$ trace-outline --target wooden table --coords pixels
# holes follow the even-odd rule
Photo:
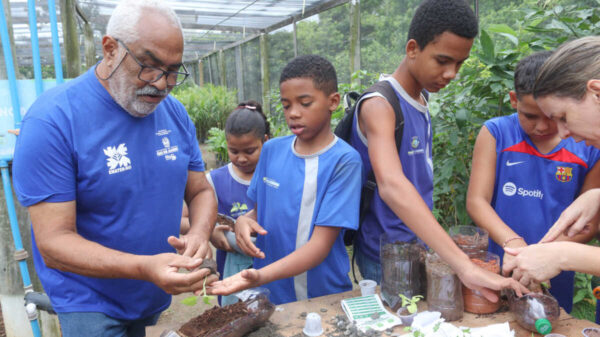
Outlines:
[[[270,319],[271,322],[278,325],[280,329],[279,333],[285,336],[291,336],[301,333],[305,320],[301,315],[302,313],[315,312],[320,314],[325,332],[322,336],[326,336],[327,330],[334,331],[335,327],[331,323],[331,319],[339,314],[344,315],[340,302],[342,299],[360,296],[360,290],[355,290],[350,292],[320,297],[298,302],[294,302],[279,306]],[[451,323],[457,326],[474,327],[479,327],[497,323],[509,322],[510,326],[515,332],[515,337],[531,337],[531,333],[519,326],[513,318],[511,313],[507,312],[485,315],[470,314],[465,312],[462,319]],[[600,327],[592,322],[585,320],[576,319],[571,316],[561,309],[561,314],[558,322],[554,324],[552,332],[562,334],[569,337],[583,336],[581,332],[586,327]],[[427,304],[424,302],[419,303],[419,312],[427,309]],[[394,333],[405,333],[402,326],[398,326],[394,328]],[[533,334],[536,336],[542,336],[538,334]]]

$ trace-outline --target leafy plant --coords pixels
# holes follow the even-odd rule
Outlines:
[[[402,307],[406,307],[409,313],[412,314],[416,312],[417,310],[417,303],[424,297],[421,295],[416,295],[409,298],[402,294],[399,294],[399,296],[402,300]]]
[[[209,84],[199,87],[192,84],[188,84],[172,93],[184,106],[195,125],[198,139],[201,143],[206,139],[210,128],[215,127],[220,129],[224,128],[225,122],[229,114],[237,105],[237,94],[235,90],[230,90],[223,86],[217,86]]]
[[[208,295],[207,296],[206,287],[206,281],[208,277],[207,276],[204,280],[203,285],[203,289],[201,295],[204,303],[208,305],[209,305],[211,300],[212,300],[216,297]],[[183,304],[189,306],[193,306],[197,304],[197,301],[198,297],[196,296],[191,296],[181,300],[182,305]]]
[[[229,162],[228,153],[227,143],[225,130],[213,127],[208,131],[209,135],[207,141],[208,146],[210,151],[214,153],[218,162],[219,166],[225,163]]]

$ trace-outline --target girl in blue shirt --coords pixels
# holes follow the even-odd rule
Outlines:
[[[262,111],[261,105],[254,101],[243,102],[231,113],[226,122],[225,128],[228,152],[231,162],[226,165],[211,171],[207,176],[208,181],[213,187],[218,204],[218,213],[229,216],[234,219],[254,208],[254,203],[246,194],[259,159],[263,144],[269,137],[269,125]],[[211,236],[211,242],[217,249],[217,263],[219,273],[225,278],[252,266],[253,262],[252,258],[242,253],[237,247],[230,244],[227,239],[228,232],[232,230],[229,225],[217,223]],[[238,300],[234,295],[221,297],[221,305],[235,304]]]

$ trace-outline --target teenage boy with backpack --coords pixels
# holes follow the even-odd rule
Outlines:
[[[392,75],[384,79],[390,83],[399,99],[404,121],[401,145],[397,149],[395,139],[396,120],[392,106],[379,92],[361,96],[354,118],[350,143],[361,155],[365,172],[373,171],[377,185],[354,242],[357,266],[364,278],[381,281],[381,266],[379,258],[379,240],[382,233],[399,236],[406,242],[419,238],[440,255],[453,269],[467,287],[481,291],[488,299],[496,301],[497,297],[490,289],[496,290],[511,287],[519,293],[527,291],[523,286],[512,280],[479,268],[457,247],[432,214],[433,200],[432,132],[427,102],[421,91],[437,92],[446,86],[456,75],[461,65],[468,57],[478,29],[477,19],[468,4],[462,0],[426,0],[421,3],[412,20],[405,49],[406,55]]]

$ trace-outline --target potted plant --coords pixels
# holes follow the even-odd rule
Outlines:
[[[402,307],[397,310],[397,314],[400,318],[404,326],[411,326],[413,319],[416,314],[418,309],[417,304],[423,297],[422,295],[416,295],[409,298],[402,294],[398,294],[402,301]]]

